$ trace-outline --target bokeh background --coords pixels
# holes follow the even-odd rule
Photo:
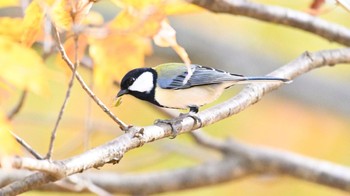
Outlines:
[[[204,128],[205,132],[215,137],[224,139],[230,137],[249,144],[285,150],[347,166],[350,166],[350,65],[337,65],[316,70],[295,79],[293,83],[286,85],[267,95],[258,103],[236,115]],[[170,16],[170,23],[176,31],[178,43],[186,49],[193,63],[219,68],[234,73],[249,75],[264,75],[296,58],[306,51],[314,51],[344,47],[306,32],[283,26],[271,24],[244,17],[202,11],[183,15]],[[92,148],[116,137],[122,133],[116,125],[94,104],[76,82],[59,129],[53,159],[63,159],[81,153],[87,149]],[[189,134],[183,134],[172,140],[165,139],[148,144],[127,153],[118,165],[107,165],[100,170],[126,173],[138,173],[159,171],[191,166],[220,158],[218,153],[196,145]],[[46,96],[29,94],[21,113],[15,118],[13,131],[23,138],[42,154],[46,153],[51,131],[64,98],[67,85],[61,81],[68,81],[68,75],[56,75],[56,80],[50,83],[50,94]],[[284,176],[262,175],[201,188],[161,194],[159,195],[210,195],[214,194],[227,195],[347,195],[341,191]],[[93,89],[105,103],[111,107],[113,112],[125,122],[130,124],[144,126],[152,124],[155,119],[166,118],[153,106],[129,96],[123,98],[123,103],[117,108],[112,107],[112,101],[118,90],[116,86],[111,89]],[[146,58],[146,66],[152,66],[167,62],[180,62],[181,60],[171,48],[162,48],[154,46],[152,55]],[[326,5],[327,10],[318,17],[350,28],[350,13],[338,6]],[[307,10],[311,1],[294,1],[260,0],[260,3],[283,6],[301,11]],[[107,21],[118,13],[118,8],[107,0],[102,0],[93,6],[93,10],[101,12]],[[219,100],[201,109],[203,110],[228,99],[236,94],[243,86],[235,86],[225,92]],[[86,80],[91,83],[91,72],[81,67],[79,70]],[[17,102],[16,98],[0,104],[5,108],[9,109]],[[29,196],[49,194],[36,191],[23,194]],[[50,195],[76,195],[73,193],[50,193]],[[57,69],[58,65],[52,64],[52,69]],[[23,155],[27,153],[15,150]]]

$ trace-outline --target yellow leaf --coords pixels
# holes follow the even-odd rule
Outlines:
[[[47,88],[46,84],[48,77],[48,72],[41,58],[33,49],[25,47],[22,45],[6,38],[7,37],[0,36],[0,57],[1,61],[0,66],[0,81],[4,82],[8,85],[23,89],[27,89],[32,92],[40,94],[43,94]]]
[[[23,21],[24,30],[22,35],[21,40],[24,45],[29,47],[34,43],[42,29],[42,25],[44,17],[44,12],[40,5],[40,0],[33,0],[26,9],[25,14]]]
[[[15,41],[20,42],[22,33],[23,33],[22,19],[20,18],[1,17],[0,18],[0,36],[5,36]]]
[[[196,12],[204,10],[204,9],[192,4],[185,2],[187,1],[181,0],[141,0],[143,1],[137,0],[112,0],[117,6],[128,9],[132,8],[138,10],[144,9],[148,7],[157,7],[168,15],[179,14],[184,14]]]
[[[19,5],[19,0],[1,0],[0,3],[0,7],[6,7]]]
[[[58,27],[65,30],[70,30],[74,24],[79,24],[88,13],[90,10],[94,1],[92,0],[57,0],[53,5],[51,11],[51,16],[53,20],[57,27]]]
[[[50,12],[52,19],[57,27],[62,29],[66,30],[70,29],[73,23],[73,19],[70,13],[71,9],[72,11],[71,4],[66,0],[58,0],[60,1],[55,1],[54,5],[52,6],[51,13]]]
[[[6,119],[4,114],[2,113],[0,113],[0,139],[1,143],[0,152],[0,157],[8,155],[17,154],[21,151],[20,150],[19,145],[11,134],[10,131],[12,128],[10,124]]]
[[[131,11],[125,10],[121,11],[117,17],[110,23],[110,29],[111,27],[113,33],[126,34],[136,33],[137,34],[144,37],[150,37],[154,35],[159,31],[161,22],[165,17],[164,13],[153,9],[145,9],[141,11],[136,13],[129,12]]]

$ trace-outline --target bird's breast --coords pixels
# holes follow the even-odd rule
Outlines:
[[[190,106],[201,106],[212,102],[218,98],[222,93],[227,85],[221,84],[214,84],[206,85],[193,87],[185,89],[180,89],[176,90],[172,89],[163,89],[158,87],[155,92],[155,100],[161,105],[166,107],[182,109],[186,109]]]

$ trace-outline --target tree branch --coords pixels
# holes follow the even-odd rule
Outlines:
[[[320,36],[330,41],[334,41],[347,46],[350,46],[350,30],[344,27],[337,24],[331,23],[324,20],[303,12],[293,10],[277,6],[265,5],[245,0],[187,0],[187,2],[192,3],[204,8],[213,12],[220,13],[225,13],[250,17],[256,19],[263,21],[297,28]]]
[[[78,176],[88,180],[102,189],[112,193],[135,194],[150,194],[187,189],[206,186],[234,180],[242,178],[249,175],[260,174],[288,175],[300,179],[340,189],[345,191],[350,192],[350,169],[330,162],[314,159],[288,152],[264,147],[255,147],[234,141],[222,141],[218,140],[214,142],[220,142],[226,149],[226,153],[222,160],[213,161],[192,167],[182,168],[169,171],[140,174],[122,174],[97,172],[80,174]],[[15,171],[6,171],[0,170],[0,186],[13,181],[22,179],[27,173]],[[44,190],[57,191],[68,191],[53,185],[43,187]],[[202,135],[200,137],[209,137]]]
[[[107,143],[90,150],[84,153],[65,160],[52,163],[54,166],[43,169],[41,171],[47,170],[56,177],[52,178],[48,173],[36,173],[27,177],[22,180],[14,182],[1,189],[2,193],[11,194],[18,194],[37,187],[50,181],[54,181],[62,177],[67,176],[93,168],[97,168],[109,163],[117,163],[127,151],[139,147],[145,143],[152,142],[156,140],[171,136],[171,127],[168,125],[162,125],[156,126],[152,126],[142,127],[141,129],[133,128],[125,134]],[[199,113],[198,116],[202,122],[203,127],[238,113],[260,100],[265,94],[274,90],[283,85],[283,83],[260,83],[250,85],[244,88],[239,94],[227,101]],[[350,49],[346,48],[347,49],[326,50],[313,53],[306,52],[295,60],[269,74],[270,76],[283,77],[293,79],[313,69],[326,65],[334,65],[340,63],[350,63]],[[174,127],[181,133],[189,132],[200,127],[189,117],[175,124]],[[313,169],[308,166],[311,164],[306,163],[308,169]],[[282,172],[290,170],[281,169]],[[301,174],[295,175],[301,178]],[[23,162],[27,158],[22,158]],[[42,161],[41,164],[47,166]],[[327,168],[321,167],[320,170]],[[60,170],[51,170],[57,168]],[[16,190],[12,189],[16,186]]]

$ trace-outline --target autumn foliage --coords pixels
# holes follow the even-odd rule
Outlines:
[[[199,8],[179,0],[172,1],[152,0],[141,1],[135,0],[112,0],[114,4],[122,9],[111,21],[105,22],[101,13],[90,11],[93,4],[98,2],[92,0],[32,0],[30,4],[23,8],[24,17],[0,17],[0,56],[1,62],[0,66],[1,76],[0,85],[1,99],[9,99],[16,89],[23,90],[40,95],[51,93],[46,81],[52,80],[57,72],[62,72],[70,75],[70,71],[56,49],[56,43],[51,29],[55,28],[63,37],[62,43],[71,60],[75,61],[75,54],[84,66],[84,57],[92,60],[88,66],[93,68],[93,76],[96,86],[107,90],[112,85],[114,80],[119,80],[130,69],[143,66],[145,56],[152,53],[152,41],[157,45],[163,47],[172,47],[185,63],[190,63],[187,53],[176,41],[176,33],[169,23],[166,16],[199,11]],[[0,136],[2,141],[12,141],[9,131],[12,124],[6,119],[5,110],[0,112]],[[45,61],[51,56],[55,57],[56,61],[62,70],[51,70]],[[5,8],[9,6],[20,6],[20,1],[4,0],[0,5]],[[79,36],[77,49],[74,46],[74,36]],[[8,153],[12,150],[1,149],[1,154]]]
[[[121,80],[125,73],[134,68],[145,66],[145,58],[153,53],[153,46],[170,48],[186,64],[190,64],[191,60],[185,48],[177,42],[176,33],[169,20],[169,16],[174,15],[201,12],[205,9],[188,3],[184,0],[108,0],[117,8],[116,15],[108,19],[103,13],[94,11],[93,6],[103,0],[0,0],[0,14],[2,9],[17,8],[17,13],[10,16],[0,15],[0,145],[0,158],[23,154],[23,144],[15,140],[14,127],[16,120],[12,119],[16,110],[17,99],[19,94],[24,97],[28,94],[40,97],[48,97],[56,93],[51,82],[55,80],[64,90],[68,83],[73,85],[75,73],[89,72],[91,77],[87,80],[93,91],[107,91],[114,88],[113,84]],[[300,129],[286,126],[293,119],[300,118],[298,107],[290,103],[278,102],[274,108],[264,108],[264,112],[254,112],[260,117],[271,118],[269,112],[273,113],[282,108],[287,111],[288,116],[283,117],[267,127],[253,116],[243,116],[249,124],[253,121],[259,127],[259,131],[253,133],[256,139],[250,142],[255,143],[264,139],[273,146],[272,135],[275,143],[288,149],[288,144],[298,146],[300,152],[311,150],[306,146],[317,146],[314,134],[306,135],[304,140],[311,143],[301,145],[299,141],[302,130],[297,131],[288,129]],[[309,6],[304,6],[301,12],[317,17],[328,11],[325,0],[309,0]],[[300,122],[313,129],[318,129],[322,126],[313,114],[309,113],[310,118],[303,118]],[[326,132],[323,137],[328,139],[328,143],[336,143],[342,145],[349,144],[339,140],[335,133]],[[76,140],[69,134],[76,135],[75,118],[62,140]],[[89,111],[87,115],[80,111],[71,112],[80,117],[84,115],[88,121],[97,116],[91,115],[91,105],[86,104],[84,111]],[[350,11],[349,1],[343,0],[334,0],[334,3]],[[84,151],[94,145],[85,144],[83,140],[90,140],[74,135],[80,139],[79,144]],[[133,111],[123,110],[123,116],[134,116]],[[272,127],[285,127],[286,131],[281,134],[280,129],[273,132]],[[88,131],[90,127],[86,125],[83,136],[92,137]],[[72,72],[72,68],[67,59],[77,66],[77,72]],[[329,125],[330,129],[334,129],[334,124],[342,129],[342,124],[336,122]],[[51,134],[50,129],[43,133],[37,130],[37,135],[46,135]],[[243,134],[249,128],[245,127],[243,131],[235,130],[234,134]],[[41,109],[47,112],[51,110],[50,106],[45,105]],[[66,97],[62,96],[67,102],[70,89],[68,88]],[[0,166],[6,169],[6,165],[0,159]],[[120,134],[118,125],[113,124],[113,132],[116,128]],[[136,163],[135,171],[144,163]],[[260,129],[272,130],[270,135]],[[44,138],[34,138],[31,144]],[[239,31],[237,23],[232,29]],[[149,111],[143,111],[142,117],[147,115]],[[87,99],[93,103],[88,95],[84,92]],[[52,110],[56,121],[56,110]],[[317,114],[323,118],[329,118],[325,115]],[[83,103],[82,98],[74,101]],[[139,158],[129,162],[139,162]],[[237,126],[232,123],[227,127]],[[76,146],[69,150],[76,151]],[[46,122],[54,124],[51,119]],[[36,149],[41,152],[46,150],[46,145],[44,150]],[[63,59],[65,53],[69,57]],[[215,134],[223,134],[221,130]],[[317,134],[320,139],[323,134]],[[117,136],[114,131],[112,137]],[[135,120],[142,121],[141,117]],[[40,118],[46,114],[38,117],[41,124]],[[251,189],[250,183],[247,190]],[[28,112],[27,116],[33,115]],[[46,136],[45,141],[50,139]],[[79,119],[81,125],[83,120]],[[58,49],[63,48],[63,52]]]

